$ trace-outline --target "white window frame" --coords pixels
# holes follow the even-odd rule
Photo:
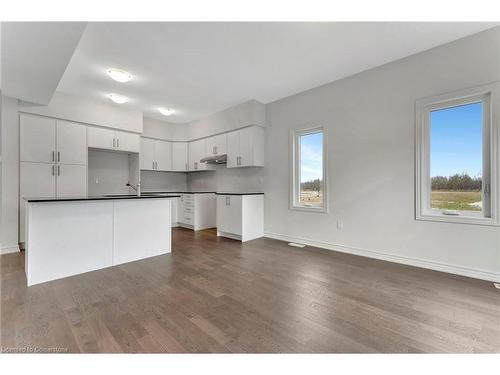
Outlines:
[[[419,220],[482,225],[499,225],[498,188],[499,184],[498,177],[498,154],[499,134],[498,130],[500,87],[498,83],[491,84],[428,98],[417,100],[416,105],[416,193],[415,201],[416,205],[416,219]],[[430,169],[430,115],[431,111],[479,102],[483,104],[483,155],[482,192],[483,208],[482,212],[466,211],[457,211],[458,215],[450,215],[442,212],[446,210],[432,209],[430,205],[431,184]],[[489,205],[484,203],[489,201]]]
[[[298,130],[292,130],[290,133],[291,155],[290,172],[290,209],[295,210],[320,213],[328,213],[328,196],[327,153],[327,133],[325,127],[321,126],[317,126],[315,127]],[[301,136],[317,133],[322,131],[323,137],[323,142],[322,146],[323,152],[322,156],[323,160],[322,164],[323,172],[323,207],[318,207],[308,206],[300,203],[300,144],[299,140]]]

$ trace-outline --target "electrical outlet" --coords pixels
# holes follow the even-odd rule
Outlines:
[[[500,283],[493,283],[494,287],[498,289],[500,289]]]
[[[342,219],[338,219],[337,222],[337,228],[338,230],[342,230],[343,228],[343,221]]]
[[[100,182],[100,181],[99,177],[95,177],[94,180],[94,184],[99,184]]]

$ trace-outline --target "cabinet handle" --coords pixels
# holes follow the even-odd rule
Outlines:
[[[57,175],[60,176],[60,165],[57,165]]]
[[[113,148],[117,147],[115,146],[116,142],[116,140],[117,139],[113,138]]]
[[[226,196],[226,206],[229,206],[230,204],[230,196]]]
[[[154,166],[155,168],[154,161],[152,161],[152,162],[152,167],[153,171],[155,169]]]
[[[215,146],[215,154],[219,153],[218,152],[218,148],[219,147]]]
[[[186,162],[185,165],[185,170],[188,170],[188,166]]]
[[[55,165],[52,165],[52,176],[55,176]]]
[[[194,163],[194,169],[197,169],[197,164],[199,163],[195,162]]]
[[[52,162],[55,162],[55,151],[52,151]]]
[[[60,151],[58,151],[57,154],[57,161],[60,162]]]
[[[119,138],[117,138],[117,147],[119,148],[120,147],[119,142]]]
[[[158,170],[158,163],[156,160],[155,165],[155,169]]]

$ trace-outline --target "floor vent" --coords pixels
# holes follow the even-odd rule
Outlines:
[[[294,243],[295,242],[291,242],[289,243],[288,244],[288,245],[293,247],[304,248],[305,246],[304,244]]]
[[[498,289],[500,289],[500,283],[493,283],[494,287]]]

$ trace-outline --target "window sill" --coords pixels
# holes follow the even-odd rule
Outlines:
[[[298,206],[290,206],[289,209],[291,210],[307,212],[321,213],[326,214],[328,213],[328,209],[324,207],[316,207]]]
[[[495,226],[499,226],[500,224],[497,219],[491,218],[486,218],[477,213],[477,217],[473,214],[449,215],[444,214],[438,211],[434,212],[428,212],[416,215],[416,220],[421,221],[428,221],[449,223],[466,224],[472,225]]]

